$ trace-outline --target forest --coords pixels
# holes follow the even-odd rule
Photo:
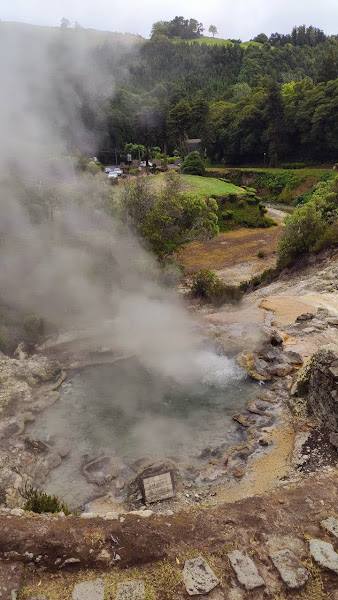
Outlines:
[[[261,33],[250,43],[235,41],[217,45],[207,45],[202,37],[197,41],[174,40],[162,33],[156,34],[140,45],[137,55],[129,57],[129,78],[119,86],[114,96],[106,101],[87,121],[87,126],[100,132],[100,160],[105,163],[113,160],[115,149],[122,153],[126,143],[139,143],[146,147],[157,146],[171,153],[176,149],[182,155],[186,137],[201,138],[205,156],[213,162],[232,165],[265,163],[273,167],[284,162],[324,163],[337,160],[338,150],[338,36],[328,36],[314,27],[297,27],[289,35],[273,34],[269,37]],[[98,63],[108,64],[112,61],[113,49],[108,43],[94,49]]]

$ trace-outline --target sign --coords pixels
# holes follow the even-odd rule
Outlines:
[[[157,474],[142,478],[142,483],[143,493],[144,499],[146,503],[153,503],[162,500],[174,497],[174,488],[171,470],[166,472]]]

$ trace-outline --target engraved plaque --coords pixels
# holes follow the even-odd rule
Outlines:
[[[174,489],[172,475],[171,471],[161,473],[142,478],[143,495],[146,503],[153,503],[162,500],[174,497]]]

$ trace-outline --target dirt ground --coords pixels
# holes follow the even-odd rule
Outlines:
[[[211,507],[191,509],[173,516],[153,516],[146,519],[129,516],[123,523],[98,519],[88,522],[70,517],[55,521],[35,517],[33,522],[26,519],[0,518],[0,549],[6,541],[6,548],[19,552],[24,549],[36,556],[42,556],[39,565],[26,568],[25,585],[21,598],[27,600],[33,594],[45,594],[49,600],[70,600],[72,588],[76,582],[101,577],[106,584],[107,598],[115,598],[117,582],[132,579],[142,579],[146,586],[146,599],[181,600],[188,598],[182,582],[182,570],[186,559],[202,554],[212,567],[220,581],[218,598],[259,599],[283,600],[288,598],[307,600],[336,600],[337,576],[319,569],[309,558],[308,539],[313,537],[333,542],[320,526],[321,520],[331,515],[337,515],[337,470],[328,468],[306,480],[285,482],[275,491],[263,497],[254,496],[234,503]],[[287,592],[270,561],[269,552],[290,546],[310,571],[309,583],[300,591]],[[226,554],[235,549],[244,550],[251,556],[267,584],[265,591],[246,592],[238,586]],[[104,548],[110,553],[118,552],[121,560],[108,566],[95,559]],[[80,563],[66,565],[62,570],[55,565],[61,551],[63,557],[79,559]],[[49,571],[42,570],[48,552]]]
[[[268,216],[276,220],[278,226],[262,229],[256,229],[240,228],[236,230],[219,234],[216,238],[202,242],[194,242],[190,244],[179,254],[178,259],[185,269],[187,274],[206,268],[215,272],[227,283],[238,284],[245,281],[269,268],[275,267],[276,261],[276,255],[278,243],[282,232],[282,223],[286,213],[275,209],[269,209]],[[262,259],[257,257],[258,252],[264,252]]]

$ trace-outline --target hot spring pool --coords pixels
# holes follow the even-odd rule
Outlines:
[[[235,412],[240,412],[257,390],[256,385],[243,375],[231,378],[224,389],[201,383],[197,385],[183,386],[151,374],[135,360],[129,359],[110,364],[90,366],[80,370],[69,372],[66,380],[60,388],[60,400],[36,416],[36,421],[26,428],[27,436],[44,441],[57,448],[69,447],[69,452],[60,466],[50,472],[42,487],[49,493],[56,493],[72,506],[81,504],[94,495],[99,495],[97,486],[87,483],[81,472],[83,463],[104,453],[116,457],[120,470],[135,460],[145,457],[151,457],[156,460],[170,457],[193,465],[201,462],[200,455],[205,448],[230,447],[243,439],[243,434],[232,416]]]

